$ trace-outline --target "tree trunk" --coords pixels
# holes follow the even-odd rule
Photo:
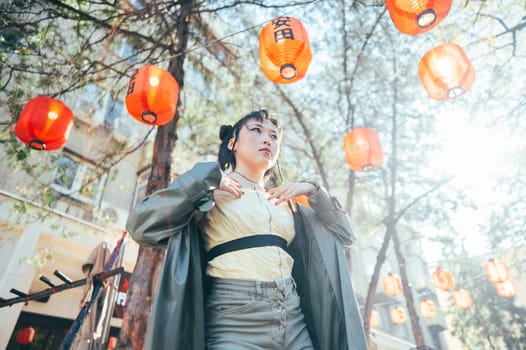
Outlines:
[[[412,331],[414,336],[417,349],[425,349],[425,344],[421,328],[419,322],[419,318],[416,312],[414,299],[411,287],[408,280],[407,271],[405,263],[405,259],[402,254],[398,234],[395,229],[393,233],[393,244],[395,252],[399,267],[400,275],[402,283],[403,291],[412,327]]]
[[[126,310],[119,336],[118,349],[133,349],[139,350],[143,348],[148,323],[157,282],[161,268],[163,264],[164,249],[145,247],[141,246],[135,268],[129,282]],[[151,171],[147,186],[146,194],[149,194],[156,190],[166,188],[170,181],[172,161],[177,138],[176,133],[178,120],[180,119],[180,100],[173,120],[158,128],[154,144]],[[175,34],[173,50],[169,53],[171,58],[168,70],[178,82],[181,92],[183,88],[184,76],[183,67],[188,38],[188,29],[192,7],[192,0],[181,1],[181,9],[175,18]]]
[[[364,328],[366,339],[370,339],[370,318],[376,294],[379,278],[381,268],[384,262],[385,262],[386,252],[388,248],[390,239],[394,230],[394,223],[389,222],[387,225],[386,231],[381,248],[377,256],[377,260],[375,266],[370,282],[368,289],[364,310],[363,320],[364,324]]]
[[[368,290],[364,312],[364,328],[367,339],[370,340],[370,328],[369,326],[370,318],[380,274],[381,268],[385,260],[386,253],[390,240],[396,229],[397,220],[396,215],[396,208],[397,194],[396,190],[397,172],[397,136],[398,132],[397,117],[397,109],[396,105],[397,99],[396,78],[392,86],[393,90],[392,111],[392,119],[391,142],[392,154],[390,168],[389,184],[386,183],[385,187],[390,189],[390,193],[386,199],[388,199],[388,213],[386,221],[386,231],[382,245],[377,256],[377,260]],[[393,70],[396,70],[396,62],[393,56]],[[385,192],[387,197],[388,190]]]

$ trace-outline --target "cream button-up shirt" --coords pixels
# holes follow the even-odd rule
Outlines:
[[[258,234],[273,234],[281,236],[289,245],[294,237],[294,219],[286,202],[277,206],[266,198],[270,197],[266,192],[243,187],[244,195],[237,199],[229,193],[221,190],[215,190],[213,194],[215,205],[207,214],[203,224],[205,247],[207,251],[220,244],[242,237]],[[219,256],[208,262],[207,275],[220,278],[268,281],[290,277],[293,263],[293,258],[284,250],[275,246],[267,246],[246,249],[230,252]]]

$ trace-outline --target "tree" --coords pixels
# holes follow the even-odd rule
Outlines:
[[[464,288],[470,293],[473,301],[473,306],[466,310],[454,306],[450,297],[448,311],[452,316],[452,334],[458,337],[466,348],[505,349],[524,349],[526,345],[526,308],[515,305],[515,297],[505,298],[498,295],[494,285],[488,281],[485,275],[481,273],[483,262],[479,257],[472,258],[460,258],[447,262],[458,280],[456,288]],[[521,266],[517,266],[519,271]]]
[[[410,78],[411,67],[416,67],[416,61],[406,53],[415,51],[419,38],[395,37],[389,34],[392,30],[384,28],[390,25],[383,22],[384,31],[375,30],[380,18],[375,21],[369,20],[369,30],[358,54],[351,78],[344,78],[348,90],[360,79],[361,69],[369,68],[369,82],[375,81],[374,86],[381,86],[381,82],[373,77],[379,73],[381,81],[393,76],[391,83],[384,84],[392,88],[392,94],[387,96],[375,90],[375,100],[392,107],[392,113],[381,107],[375,110],[391,116],[394,125],[388,132],[378,120],[375,125],[391,135],[391,142],[383,145],[388,149],[390,166],[384,168],[386,173],[382,188],[385,192],[383,208],[384,218],[380,221],[386,225],[386,231],[369,288],[364,314],[365,329],[368,330],[369,317],[381,267],[384,261],[389,242],[393,238],[397,258],[404,286],[404,291],[416,341],[418,347],[424,346],[419,329],[419,324],[407,278],[404,278],[405,263],[399,247],[399,241],[396,228],[398,221],[403,220],[405,225],[416,225],[420,222],[432,221],[443,227],[448,227],[447,210],[437,210],[438,202],[451,203],[455,206],[468,205],[461,192],[455,193],[451,192],[451,186],[442,186],[454,178],[454,174],[439,176],[420,170],[425,166],[430,154],[438,146],[422,137],[434,127],[433,113],[439,114],[442,107],[430,105],[429,100],[409,91],[420,84]],[[375,104],[366,102],[358,103],[351,102],[356,93],[347,92],[347,114],[354,126],[354,117],[358,109]],[[451,22],[441,34],[445,32],[454,37],[455,32],[462,32],[461,28],[474,12],[466,10],[460,21]],[[353,207],[353,196],[360,192],[360,188],[355,188],[355,175],[351,174],[349,181],[348,209]],[[386,55],[387,51],[375,55],[374,48],[389,47],[379,41],[388,39],[392,55]],[[471,105],[478,98],[467,95],[460,102],[452,101],[452,105]],[[365,5],[356,3],[349,7],[351,15],[356,11],[365,17],[361,12]],[[377,67],[383,65],[394,67],[392,73],[381,74],[382,69]],[[487,43],[485,33],[474,35],[479,39],[478,44]],[[418,150],[407,148],[411,146],[405,142],[409,136],[413,144],[419,144]],[[473,5],[482,14],[485,10],[485,4]],[[348,51],[351,46],[347,38],[344,42],[344,46]],[[372,186],[374,175],[367,180],[367,185]],[[521,28],[521,25],[509,26],[502,24],[506,28]],[[439,39],[430,32],[431,42]],[[426,105],[428,110],[422,114],[422,105]],[[412,199],[406,194],[418,194]],[[379,194],[371,198],[382,198]],[[344,38],[348,32],[344,30]],[[371,62],[370,66],[363,62]],[[481,103],[472,105],[479,107]],[[345,14],[343,20],[345,29]],[[421,163],[414,163],[414,159]]]
[[[24,102],[37,93],[69,99],[89,83],[120,99],[132,72],[139,65],[155,64],[167,67],[181,85],[178,110],[172,123],[158,129],[154,147],[148,192],[164,187],[177,172],[198,159],[215,159],[218,124],[236,119],[250,110],[267,107],[286,123],[285,142],[281,164],[286,179],[316,178],[342,200],[358,227],[362,241],[370,240],[380,226],[385,234],[371,282],[364,317],[367,329],[368,315],[385,255],[392,237],[403,272],[403,257],[396,242],[406,239],[405,232],[418,232],[422,238],[428,226],[439,232],[446,252],[459,250],[459,229],[454,226],[455,211],[464,207],[481,207],[461,182],[446,181],[456,174],[445,167],[438,169],[432,166],[442,145],[435,129],[446,113],[462,109],[472,114],[475,124],[509,129],[509,135],[521,135],[525,124],[520,117],[524,107],[523,98],[506,92],[511,80],[516,87],[522,86],[523,66],[523,19],[519,16],[523,11],[520,0],[506,3],[470,1],[455,4],[449,17],[432,32],[418,37],[405,36],[396,32],[381,2],[341,0],[337,3],[310,1],[272,2],[224,0],[212,3],[185,1],[93,1],[34,0],[27,2],[14,1],[1,5],[0,92],[7,112],[2,120],[1,142],[9,155],[10,165],[21,167],[35,179],[27,194],[47,204],[56,200],[50,193],[44,197],[49,180],[43,181],[37,175],[56,166],[56,155],[35,168],[34,153],[16,144],[9,131]],[[266,21],[282,13],[301,18],[310,32],[314,56],[308,76],[295,84],[275,86],[260,75],[256,48],[258,28]],[[448,40],[456,40],[464,45],[477,69],[477,83],[468,94],[447,103],[432,102],[420,86],[415,68],[425,49]],[[523,180],[524,152],[516,152],[514,165],[498,184],[500,191],[509,195],[497,205],[482,207],[488,219],[483,226],[495,246],[523,242],[522,198],[525,190]],[[130,289],[129,314],[124,322],[120,347],[141,348],[154,287],[163,251],[141,249],[141,260]],[[357,126],[372,127],[379,131],[386,156],[385,165],[379,170],[366,174],[354,173],[346,167],[341,146],[344,133]],[[104,171],[111,171],[114,164],[141,147],[151,138],[145,133],[143,138],[132,144],[112,143],[111,152],[96,155]],[[134,44],[135,52],[116,55],[110,50],[124,43]],[[420,338],[416,313],[410,311],[415,338]],[[492,110],[500,111],[496,118],[484,112]],[[404,276],[405,290],[410,294],[409,281]],[[408,293],[408,308],[413,307]]]
[[[232,56],[200,17],[200,12],[216,13],[240,4],[225,2],[209,8],[202,8],[190,1],[173,2],[161,1],[132,4],[124,1],[116,8],[112,2],[85,2],[81,4],[65,1],[35,1],[25,5],[13,4],[6,5],[7,10],[5,31],[9,32],[16,28],[22,28],[24,39],[28,42],[29,52],[35,51],[42,68],[39,72],[28,69],[34,58],[9,59],[7,65],[1,65],[9,74],[5,85],[7,96],[13,99],[15,115],[20,99],[14,99],[15,86],[9,85],[12,76],[19,75],[17,82],[22,86],[29,85],[29,80],[34,80],[39,86],[46,87],[48,95],[59,96],[75,91],[89,82],[99,84],[106,82],[114,86],[111,90],[116,91],[124,86],[133,66],[130,57],[144,64],[168,61],[168,69],[174,76],[182,89],[184,82],[184,67],[189,37],[201,44],[225,66]],[[141,248],[140,256],[129,287],[129,301],[120,339],[120,348],[141,348],[148,318],[143,315],[148,315],[155,282],[164,252],[160,250]],[[147,193],[167,186],[171,175],[172,154],[175,147],[177,123],[180,118],[181,105],[173,121],[167,125],[159,128],[155,139],[151,173],[147,188]],[[112,57],[109,50],[116,40],[131,41],[138,50],[126,57]],[[245,5],[254,5],[267,8],[280,8],[311,3],[313,1],[295,2],[288,4],[264,5],[256,1],[246,1]],[[205,79],[209,79],[212,72],[194,58],[193,62]],[[54,78],[68,72],[71,79],[55,84]],[[54,41],[37,41],[38,37],[51,33]],[[62,25],[67,27],[70,23],[74,31],[64,31]],[[58,42],[65,45],[55,50]],[[101,55],[100,59],[95,59],[96,52]],[[27,15],[27,22],[19,20]],[[70,40],[77,45],[66,45]],[[38,73],[45,78],[34,78]],[[141,30],[132,30],[137,24]],[[60,62],[59,57],[63,57],[65,62]],[[16,39],[11,39],[8,43],[13,43]],[[21,47],[19,39],[16,47]],[[23,160],[19,155],[17,161]],[[133,145],[133,151],[138,147]],[[113,164],[113,157],[109,163]]]

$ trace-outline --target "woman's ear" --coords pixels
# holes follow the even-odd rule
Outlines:
[[[228,143],[227,148],[231,151],[233,151],[234,142],[234,138],[231,138]]]

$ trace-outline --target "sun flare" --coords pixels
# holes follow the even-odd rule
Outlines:
[[[510,170],[512,165],[509,160],[514,148],[515,140],[507,135],[502,130],[480,126],[463,110],[450,110],[439,117],[437,125],[438,138],[441,146],[436,159],[437,168],[454,177],[453,182],[478,200],[493,201],[498,195],[493,190],[496,179]],[[485,116],[481,119],[487,120]]]

